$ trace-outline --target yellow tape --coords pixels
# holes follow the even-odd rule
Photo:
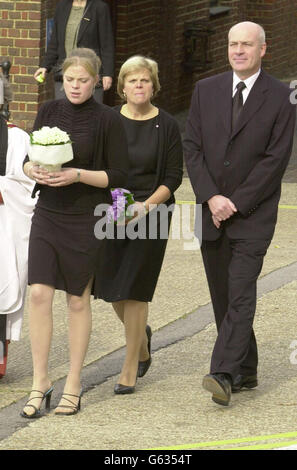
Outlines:
[[[212,441],[196,443],[186,444],[174,446],[166,447],[154,448],[149,450],[173,450],[192,449],[196,449],[200,448],[218,446],[222,446],[230,444],[236,444],[260,441],[265,441],[269,440],[282,439],[297,437],[297,432],[288,432],[290,433],[275,434],[271,435],[257,436],[241,438],[226,440],[216,441]],[[275,443],[276,447],[284,447],[290,445],[286,442],[284,443],[280,442],[276,444]],[[270,444],[271,445],[275,444]]]

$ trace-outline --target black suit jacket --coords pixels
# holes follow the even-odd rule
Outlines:
[[[235,129],[231,133],[232,95],[233,72],[229,71],[197,82],[193,95],[186,126],[186,136],[184,142],[184,153],[189,176],[198,204],[202,204],[202,237],[206,240],[215,240],[220,236],[221,230],[225,227],[230,238],[242,238],[271,239],[276,224],[278,203],[280,196],[282,177],[289,160],[292,148],[296,111],[289,98],[290,90],[286,85],[262,71],[249,94]],[[231,198],[239,212],[223,223],[219,230],[214,226],[208,206],[207,200],[218,194]]]
[[[102,76],[113,76],[114,72],[114,40],[110,16],[109,7],[104,1],[98,0],[87,0],[85,11],[78,33],[77,46],[93,49],[100,58],[102,62],[102,68],[100,72]],[[66,28],[72,6],[72,0],[61,0],[57,5],[54,17],[54,24],[51,38],[42,66],[46,68],[49,72],[55,65],[60,64],[64,61],[66,55],[65,48],[65,36]]]

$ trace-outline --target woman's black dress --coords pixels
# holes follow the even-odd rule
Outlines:
[[[93,277],[101,244],[94,234],[94,227],[99,218],[94,216],[94,209],[98,204],[111,202],[110,188],[103,189],[77,182],[66,186],[54,188],[44,185],[38,185],[34,188],[40,191],[32,223],[29,246],[28,284],[46,284],[58,289],[65,290],[69,294],[81,296],[89,281]],[[74,105],[66,99],[54,101],[46,104],[41,109],[35,121],[34,129],[38,129],[44,126],[52,127],[56,126],[68,133],[73,144],[74,159],[63,166],[92,170],[106,170],[111,184],[122,184],[126,181],[125,166],[125,158],[127,163],[126,138],[124,129],[117,114],[112,110],[97,103],[91,98],[81,105]],[[121,162],[116,161],[121,158]]]
[[[96,274],[94,293],[95,298],[100,298],[108,302],[114,302],[122,300],[134,300],[148,302],[152,300],[162,265],[166,247],[171,216],[166,210],[165,216],[168,227],[166,238],[148,239],[148,221],[150,214],[146,216],[146,239],[135,238],[130,240],[127,236],[123,239],[110,239],[104,240],[104,246]],[[157,166],[159,117],[141,121],[129,119],[121,115],[125,128],[128,141],[129,163],[130,161],[128,180],[125,188],[133,193],[135,201],[143,201],[151,195],[156,178]]]

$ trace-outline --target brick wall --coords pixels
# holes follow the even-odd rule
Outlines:
[[[210,2],[206,0],[117,0],[117,30],[116,34],[117,46],[116,62],[118,71],[121,64],[130,56],[137,53],[152,56],[159,64],[162,90],[156,102],[171,112],[180,111],[188,105],[195,81],[210,75],[224,71],[229,68],[227,53],[227,34],[231,26],[240,21],[248,20],[261,23],[267,32],[268,50],[263,62],[265,68],[271,73],[282,78],[297,75],[297,37],[296,33],[297,23],[297,0],[221,0],[219,4],[230,8],[229,12],[211,17],[209,8]],[[205,71],[189,73],[184,69],[183,64],[185,53],[185,39],[183,34],[185,22],[194,20],[205,21],[213,32],[210,36],[208,54],[209,63]]]
[[[219,5],[230,7],[229,12],[215,16],[210,15],[209,0],[104,0],[110,5],[116,40],[116,76],[122,63],[133,54],[141,54],[148,55],[157,60],[160,70],[161,91],[156,103],[171,112],[181,111],[188,106],[194,84],[196,80],[228,69],[227,48],[227,34],[230,27],[238,21],[249,20],[261,23],[267,32],[268,51],[264,59],[264,66],[271,73],[280,77],[297,77],[297,0],[221,0]],[[46,19],[52,17],[58,0],[0,0],[0,54],[1,60],[8,58],[12,61],[11,78],[14,94],[14,101],[10,107],[14,122],[27,130],[31,128],[39,104],[53,96],[52,78],[48,79],[46,85],[37,85],[32,75],[40,63],[45,51]],[[197,72],[187,72],[183,66],[185,55],[184,27],[186,21],[204,20],[213,33],[209,38],[208,63],[206,70]],[[105,100],[109,105],[119,101],[116,95],[114,86],[111,92],[105,94]]]
[[[266,69],[276,76],[281,78],[294,75],[297,79],[297,37],[296,33],[297,25],[297,1],[293,0],[268,0],[264,1],[258,0],[248,0],[246,10],[246,16],[253,21],[260,22],[266,31],[268,47],[264,62]]]
[[[185,22],[196,20],[207,17],[209,1],[205,0],[119,0],[117,4],[116,65],[117,72],[122,63],[129,57],[135,54],[140,54],[148,56],[158,61],[160,72],[161,91],[156,101],[161,106],[170,111],[176,111],[182,109],[189,98],[193,82],[193,76],[185,73],[183,66],[185,44],[183,35]]]
[[[10,71],[10,81],[12,85],[14,99],[10,106],[11,115],[15,124],[25,129],[30,129],[35,118],[39,103],[47,99],[51,96],[51,91],[50,86],[46,87],[37,85],[32,75],[40,64],[40,59],[45,49],[45,25],[46,17],[52,17],[55,1],[49,0],[7,0],[5,1],[0,1],[0,54],[1,60],[8,58],[12,64]]]

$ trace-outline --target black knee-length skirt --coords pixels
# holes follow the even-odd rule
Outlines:
[[[44,284],[52,286],[57,289],[63,290],[70,294],[80,296],[82,295],[89,281],[93,277],[98,258],[101,242],[94,235],[95,222],[99,219],[92,214],[63,214],[50,211],[40,207],[36,207],[32,220],[31,230],[29,244],[28,281],[28,285],[37,284]]]
[[[168,237],[171,218],[171,212],[165,214],[165,222],[162,231],[160,229],[160,223],[164,223],[159,220],[153,238],[149,236],[149,213],[146,217],[146,238],[142,239],[140,238],[132,239],[126,236],[124,239],[104,239],[95,276],[93,293],[95,298],[99,298],[109,302],[114,302],[122,300],[134,300],[146,302],[152,301],[161,269],[165,253]],[[159,235],[162,233],[163,238]]]

